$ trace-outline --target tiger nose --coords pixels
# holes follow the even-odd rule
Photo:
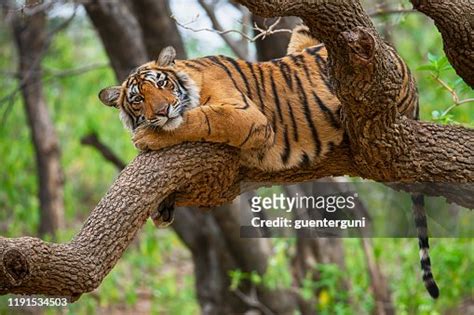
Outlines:
[[[167,116],[169,107],[169,105],[165,105],[167,106],[164,106],[157,111],[156,114],[164,116]]]

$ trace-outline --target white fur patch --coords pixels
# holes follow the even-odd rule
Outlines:
[[[199,105],[200,95],[200,90],[198,86],[196,84],[189,76],[189,75],[184,72],[178,70],[177,74],[184,86],[187,90],[187,95],[189,99],[189,104],[182,104],[185,105],[186,109],[191,109],[196,107]]]
[[[173,130],[177,128],[182,124],[183,120],[182,116],[178,116],[178,117],[170,119],[168,119],[168,121],[162,127],[163,130],[169,131]]]
[[[120,108],[120,113],[119,115],[122,122],[126,129],[133,131],[133,124],[131,118],[124,112],[122,108]]]

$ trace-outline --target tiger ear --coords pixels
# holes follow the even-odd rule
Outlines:
[[[111,86],[113,87],[108,87],[103,89],[100,91],[98,96],[102,103],[108,106],[114,107],[118,107],[118,102],[120,95],[121,87],[119,86]]]
[[[156,59],[156,64],[161,67],[166,67],[174,65],[174,62],[176,57],[176,53],[175,49],[171,46],[167,46],[169,47],[164,48],[160,53],[157,60]]]

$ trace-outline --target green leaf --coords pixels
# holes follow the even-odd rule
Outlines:
[[[258,273],[254,271],[255,272],[252,272],[250,276],[250,280],[253,284],[258,285],[262,282],[262,278],[261,277]]]
[[[431,64],[428,64],[420,66],[417,68],[417,71],[429,71],[436,72],[437,70],[436,66],[435,66]]]
[[[236,290],[239,286],[242,281],[245,277],[245,275],[241,270],[237,269],[235,270],[233,270],[229,271],[229,275],[231,279],[231,283],[230,288],[232,290]]]

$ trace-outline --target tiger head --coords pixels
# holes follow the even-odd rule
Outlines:
[[[126,80],[119,86],[108,87],[100,91],[99,98],[105,105],[119,108],[121,119],[126,127],[133,131],[140,126],[147,126],[167,130],[172,130],[180,126],[183,121],[182,115],[187,110],[197,106],[199,101],[199,91],[196,85],[186,73],[177,70],[175,66],[175,59],[176,53],[174,47],[167,47],[162,50],[157,60],[143,65],[132,71]]]

